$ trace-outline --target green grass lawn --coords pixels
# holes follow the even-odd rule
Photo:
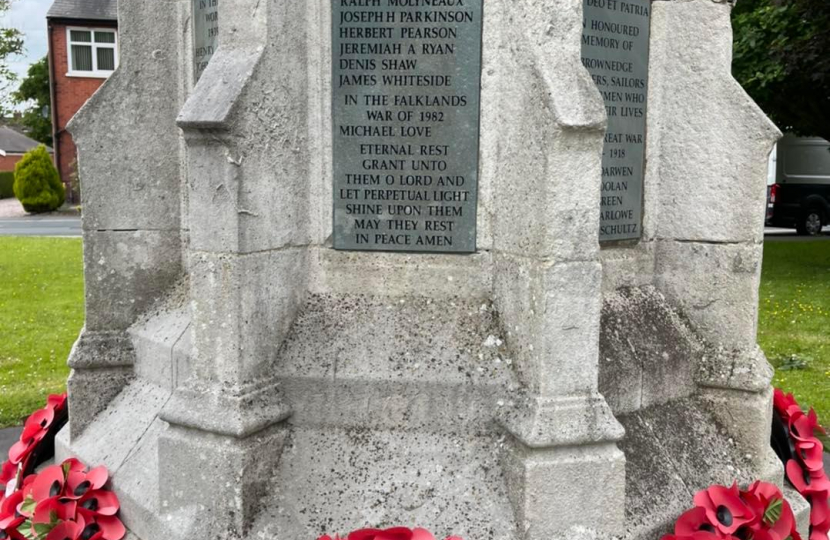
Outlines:
[[[771,363],[776,367],[775,385],[787,392],[792,392],[803,408],[814,407],[823,425],[830,426],[830,241],[808,241],[804,242],[767,242],[765,246],[762,281],[760,295],[759,342]]]
[[[83,324],[83,298],[82,245],[80,239],[0,237],[0,428],[16,425],[32,411],[45,405],[46,394],[64,391],[69,370],[66,364],[68,354]]]

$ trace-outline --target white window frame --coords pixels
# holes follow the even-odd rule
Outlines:
[[[66,45],[68,68],[66,77],[107,78],[118,68],[119,62],[119,42],[117,29],[112,27],[86,27],[68,26],[66,29]],[[93,71],[72,70],[72,44],[79,45],[90,46],[92,49],[92,55]],[[114,70],[99,70],[97,64],[97,48],[105,48],[114,49]],[[94,35],[95,31],[113,33],[115,37],[115,43],[95,43]],[[71,31],[78,31],[91,32],[91,42],[71,42]]]

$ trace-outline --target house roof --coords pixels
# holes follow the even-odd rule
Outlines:
[[[47,18],[117,21],[117,0],[55,0],[47,13]]]
[[[6,126],[0,126],[0,150],[8,154],[22,154],[38,146],[40,143]],[[52,149],[47,146],[47,150],[51,153]]]

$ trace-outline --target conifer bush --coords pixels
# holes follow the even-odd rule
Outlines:
[[[14,182],[14,193],[23,206],[25,211],[31,213],[39,213],[53,211],[60,207],[65,202],[65,190],[51,158],[44,145],[40,146],[26,153],[22,159],[15,165]]]

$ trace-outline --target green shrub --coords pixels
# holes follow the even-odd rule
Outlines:
[[[52,211],[60,207],[65,202],[65,190],[60,180],[58,171],[54,166],[51,158],[43,144],[26,153],[15,167],[14,193],[23,206],[25,211],[32,213],[38,213]]]
[[[10,198],[14,197],[13,185],[14,181],[14,171],[8,171],[6,172],[0,172],[0,199]]]

